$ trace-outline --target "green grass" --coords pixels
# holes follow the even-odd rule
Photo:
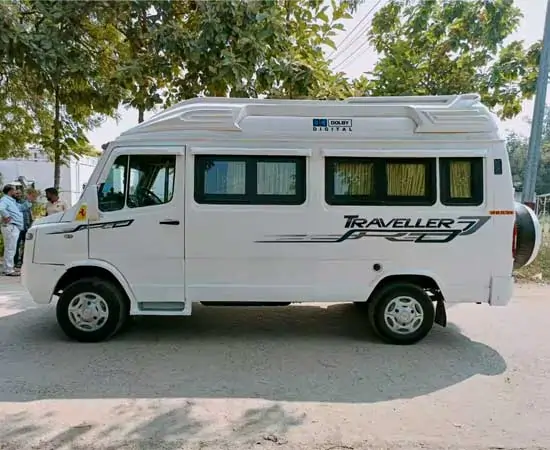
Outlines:
[[[546,216],[539,219],[541,224],[543,235],[541,248],[537,257],[530,265],[515,272],[516,280],[519,282],[526,282],[535,281],[550,282],[550,218]]]
[[[520,269],[514,273],[515,277],[518,282],[528,282],[535,281],[550,282],[550,241],[549,243],[550,233],[544,233],[543,238],[543,243],[536,259],[528,266]]]

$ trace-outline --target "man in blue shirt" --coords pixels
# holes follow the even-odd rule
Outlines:
[[[16,253],[19,236],[24,227],[24,219],[20,205],[16,200],[16,191],[14,187],[10,185],[6,185],[3,189],[3,195],[0,201],[1,232],[2,233],[4,248],[4,258],[3,271],[6,276],[16,276],[20,275],[15,270],[14,258]]]

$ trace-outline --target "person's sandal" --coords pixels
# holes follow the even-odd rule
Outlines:
[[[7,276],[14,277],[19,277],[20,275],[20,273],[16,272],[12,272],[10,273],[6,273],[3,275]]]

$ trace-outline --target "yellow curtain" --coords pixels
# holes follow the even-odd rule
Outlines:
[[[334,191],[335,195],[362,195],[369,196],[373,194],[374,184],[374,167],[372,163],[336,163],[334,170],[335,175],[334,184]]]
[[[452,161],[450,164],[450,198],[471,198],[472,194],[471,190],[472,170],[471,163],[468,161]]]
[[[392,196],[426,196],[426,166],[423,164],[405,163],[407,164],[391,163],[386,164],[387,184],[387,195]]]

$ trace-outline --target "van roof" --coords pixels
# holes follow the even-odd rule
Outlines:
[[[499,134],[499,119],[481,102],[478,94],[470,93],[461,95],[381,97],[353,97],[340,101],[314,100],[294,100],[204,97],[181,102],[159,113],[121,134],[120,139],[143,138],[144,133],[156,133],[205,131],[218,132],[273,133],[279,135],[311,135],[312,131],[326,131],[314,129],[316,125],[333,127],[350,125],[347,136],[368,138],[363,135],[367,129],[383,128],[398,134],[400,129],[409,133],[479,133],[490,134],[493,139]],[[334,133],[327,133],[324,137],[335,138]],[[336,133],[341,139],[342,133]]]

